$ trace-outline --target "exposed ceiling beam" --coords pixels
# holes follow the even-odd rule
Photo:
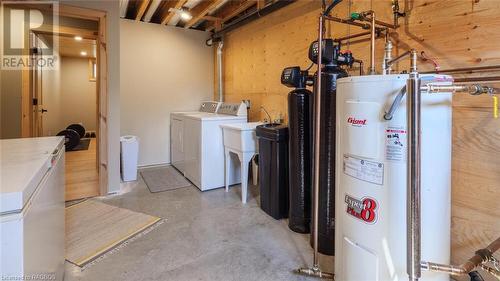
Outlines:
[[[220,20],[222,19],[217,17],[211,16],[207,16],[209,15],[205,16],[202,18],[203,20],[214,21]]]
[[[256,4],[256,1],[252,0],[248,0],[244,2],[240,5],[240,6],[230,13],[229,14],[224,16],[223,21],[224,22],[226,22],[230,20],[238,15]]]
[[[198,22],[212,10],[225,0],[210,0],[208,1],[204,1],[199,4],[192,9],[191,11],[193,18],[185,24],[184,28],[189,28],[196,24]]]
[[[232,19],[240,14],[246,10],[257,4],[257,1],[253,0],[248,0],[243,2],[238,6],[224,15],[222,14],[220,15],[222,18],[221,22],[222,24]],[[212,31],[213,29],[217,29],[215,25],[211,25],[206,28],[206,31]]]
[[[137,12],[135,20],[138,21],[140,21],[142,18],[147,9],[148,6],[151,1],[152,0],[142,0],[139,7],[138,12]]]
[[[174,12],[169,12],[167,9],[167,14],[166,12],[163,18],[162,17],[161,24],[163,25],[167,24],[172,18],[175,14]],[[177,9],[181,9],[183,6],[187,1],[188,0],[178,0],[172,8]]]
[[[158,8],[158,7],[161,2],[161,0],[152,0],[151,4],[150,5],[145,14],[144,19],[145,22],[150,22],[152,17]]]

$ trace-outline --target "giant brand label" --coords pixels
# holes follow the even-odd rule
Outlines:
[[[359,119],[355,117],[348,117],[347,119],[347,123],[353,126],[358,127],[362,127],[367,125],[367,119]]]
[[[407,151],[406,153],[407,141],[407,132],[405,128],[401,127],[388,127],[386,130],[386,160],[391,161],[402,162],[406,162],[406,157]]]
[[[346,213],[364,222],[370,224],[374,224],[377,220],[377,216],[378,204],[376,200],[370,197],[365,197],[358,199],[347,194],[345,196],[345,203],[347,204]]]
[[[384,164],[382,163],[357,157],[350,156],[348,155],[344,155],[343,160],[343,170],[345,174],[360,180],[379,185],[383,185],[384,175]]]

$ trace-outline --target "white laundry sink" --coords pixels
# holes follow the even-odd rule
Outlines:
[[[262,122],[251,122],[247,123],[237,123],[222,125],[221,126],[223,130],[223,142],[225,147],[236,150],[242,152],[254,152],[258,150],[258,143],[255,131],[256,127],[263,124]]]

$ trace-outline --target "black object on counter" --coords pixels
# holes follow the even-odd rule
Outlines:
[[[325,39],[322,61],[324,65],[322,69],[321,85],[317,85],[317,73],[315,74],[314,93],[317,93],[317,86],[321,87],[321,100],[320,147],[319,188],[318,241],[318,251],[323,254],[328,255],[334,255],[335,207],[335,160],[336,153],[335,149],[336,135],[336,99],[337,79],[347,77],[348,73],[339,65],[352,65],[353,59],[351,52],[341,53],[339,46],[334,44],[332,39]],[[309,57],[315,63],[317,62],[318,48],[317,42],[312,42],[310,49]],[[313,235],[311,235],[311,243],[312,245]]]
[[[259,140],[259,174],[260,196],[261,209],[275,219],[288,218],[288,212],[289,203],[288,192],[288,129],[286,125],[272,124],[265,124],[256,127],[256,134]]]
[[[306,88],[306,83],[312,80],[307,71],[301,71],[299,67],[290,67],[283,70],[281,78],[281,83],[286,86],[294,88],[288,95],[289,135],[289,228],[293,231],[300,233],[309,233],[311,220],[312,184],[313,122],[313,93]]]

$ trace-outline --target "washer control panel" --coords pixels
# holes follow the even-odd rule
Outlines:
[[[216,113],[221,103],[222,102],[209,101],[205,101],[207,102],[202,102],[201,106],[199,111],[201,112]]]
[[[237,116],[245,116],[247,115],[247,111],[246,104],[242,102],[243,103],[222,103],[217,111],[218,114],[223,114]]]

